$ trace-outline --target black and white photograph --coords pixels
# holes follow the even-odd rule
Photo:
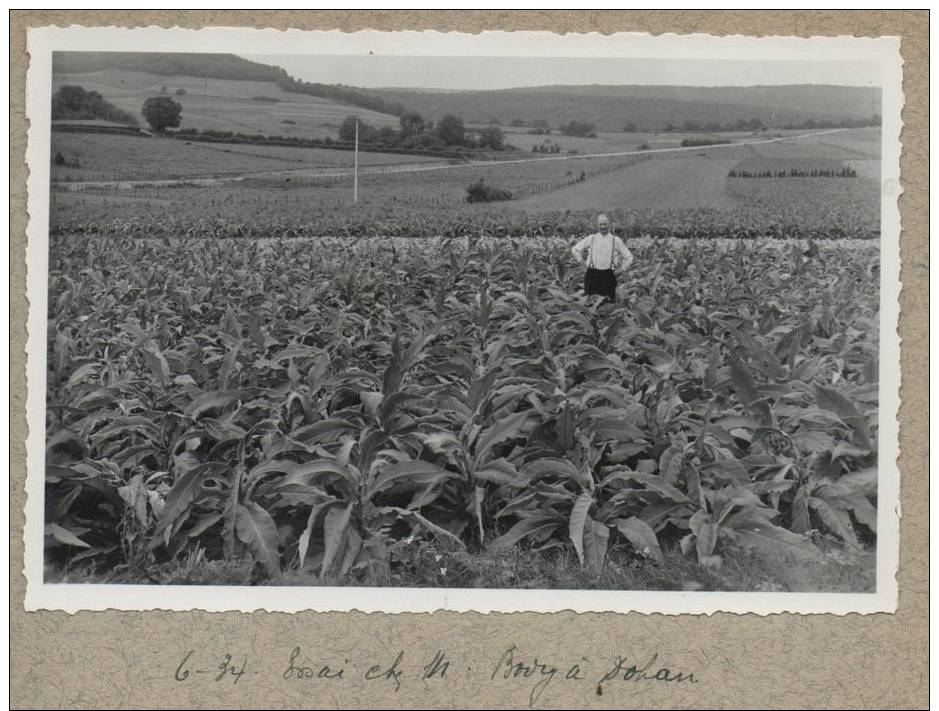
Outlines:
[[[837,38],[800,40],[491,33],[219,33],[70,28],[36,37],[29,82],[30,242],[28,605],[63,609],[174,607],[387,610],[881,611],[896,607],[897,473],[900,68],[896,42]]]

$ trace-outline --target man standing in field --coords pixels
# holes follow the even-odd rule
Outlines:
[[[633,260],[633,256],[621,239],[610,231],[608,217],[601,213],[597,218],[598,232],[589,235],[577,243],[572,249],[573,256],[581,263],[587,265],[584,283],[585,294],[598,294],[615,303],[617,282],[615,269],[627,269]]]

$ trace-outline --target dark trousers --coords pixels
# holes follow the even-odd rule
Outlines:
[[[596,294],[601,295],[612,302],[616,302],[616,292],[617,282],[614,270],[600,270],[592,268],[588,268],[585,275],[584,286],[584,290],[587,295]]]

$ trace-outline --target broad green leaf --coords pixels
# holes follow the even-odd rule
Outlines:
[[[622,475],[625,480],[641,484],[647,489],[675,502],[689,504],[693,502],[683,493],[675,487],[667,483],[664,478],[653,474],[648,474],[630,471],[631,470],[622,470]]]
[[[713,477],[722,481],[728,481],[737,484],[746,484],[750,483],[750,478],[746,468],[741,462],[736,459],[728,458],[705,465],[702,469],[702,473]]]
[[[768,403],[764,400],[762,395],[759,391],[750,371],[745,364],[739,361],[734,361],[730,364],[731,380],[738,398],[743,405],[749,410],[762,426],[770,427],[774,426],[773,416]]]
[[[270,514],[257,503],[253,501],[250,501],[237,505],[235,513],[235,531],[238,538],[248,549],[265,567],[270,575],[276,578],[280,576],[280,560],[278,536],[276,524]]]
[[[217,384],[219,390],[224,392],[229,386],[232,374],[234,372],[241,345],[240,340],[233,344],[224,358],[221,366],[219,372]]]
[[[808,504],[819,516],[829,530],[847,543],[856,546],[858,542],[848,512],[818,495],[809,497]]]
[[[644,433],[637,427],[633,424],[623,419],[603,418],[593,420],[593,430],[598,441],[631,442],[641,441],[646,438]]]
[[[371,488],[372,493],[376,494],[396,485],[404,485],[410,488],[414,488],[436,484],[441,481],[457,477],[459,474],[428,462],[420,461],[407,461],[384,468],[375,479]]]
[[[298,568],[302,568],[305,561],[310,539],[317,520],[320,513],[326,508],[335,503],[335,499],[330,498],[312,506],[304,529],[298,539]]]
[[[95,374],[100,365],[99,363],[91,362],[80,366],[71,374],[66,384],[68,388],[73,388],[87,379],[93,374]]]
[[[522,472],[530,482],[546,477],[553,477],[573,481],[583,485],[585,477],[572,463],[565,459],[545,457],[531,462],[523,467]]]
[[[480,378],[472,383],[467,392],[466,402],[468,407],[471,412],[476,412],[483,400],[490,391],[497,376],[497,370],[491,369]]]
[[[852,493],[859,493],[869,497],[875,497],[877,492],[878,469],[874,468],[869,468],[862,470],[842,475],[837,480],[830,484],[834,489],[841,493],[847,494]]]
[[[329,444],[340,440],[344,435],[358,431],[359,425],[355,422],[341,418],[331,418],[298,428],[289,434],[292,438],[301,442],[315,444]]]
[[[478,467],[488,461],[492,448],[519,435],[530,417],[529,413],[524,412],[511,415],[497,422],[493,423],[481,431],[476,443],[475,452],[475,460]]]
[[[90,548],[91,546],[79,538],[75,534],[63,527],[55,523],[50,523],[45,525],[45,534],[51,536],[57,541],[65,545],[82,548]]]
[[[644,345],[640,347],[649,361],[650,366],[657,372],[663,375],[668,375],[675,371],[677,366],[675,356],[668,352],[656,346],[650,345]]]
[[[166,359],[161,351],[154,343],[150,346],[142,351],[148,367],[156,380],[162,387],[166,387],[169,381],[170,373],[170,369]]]
[[[383,393],[375,391],[376,392],[362,392],[358,394],[367,412],[374,418],[378,419],[378,409],[382,401],[385,397]]]
[[[608,526],[595,520],[588,516],[584,527],[583,544],[585,566],[592,570],[597,571],[602,568],[606,558],[610,531]]]
[[[589,509],[594,500],[592,492],[582,492],[575,501],[570,517],[569,524],[569,535],[582,566],[584,563],[584,532]]]
[[[754,430],[758,429],[761,425],[750,417],[734,415],[717,418],[712,423],[730,432],[735,429],[750,429]]]
[[[250,396],[249,391],[237,390],[225,390],[223,391],[214,391],[204,393],[196,398],[185,408],[184,413],[192,418],[196,419],[206,412],[217,409],[222,409],[243,398]]]
[[[321,575],[325,576],[332,568],[337,558],[341,560],[340,555],[347,538],[347,530],[349,526],[353,507],[351,503],[344,508],[340,506],[333,507],[327,512],[324,523],[324,538],[325,548]]]
[[[198,466],[186,472],[177,478],[166,496],[165,503],[159,523],[159,530],[164,530],[175,522],[180,517],[188,517],[190,507],[196,496],[201,493],[203,481],[210,476],[220,476],[230,470],[227,465],[217,462],[209,462]]]
[[[862,494],[852,494],[844,497],[843,500],[844,505],[852,510],[858,522],[870,529],[873,533],[877,533],[877,510]]]
[[[321,459],[308,462],[298,463],[288,460],[272,460],[258,465],[249,472],[246,478],[247,483],[252,483],[272,472],[281,472],[286,475],[276,485],[278,490],[293,486],[297,486],[309,488],[322,479],[336,483],[336,478],[344,483],[345,494],[352,496],[359,486],[360,473],[355,468],[331,459]]]
[[[664,450],[659,459],[659,474],[667,484],[673,485],[678,481],[684,460],[684,447],[673,444]]]
[[[816,385],[815,390],[817,403],[820,407],[836,414],[851,428],[859,445],[866,449],[871,449],[872,445],[869,427],[866,417],[862,414],[851,400],[841,393],[834,389]]]
[[[780,557],[789,555],[802,560],[818,560],[820,556],[820,551],[804,537],[786,530],[767,521],[755,519],[742,523],[734,528],[734,534],[738,544],[751,548],[762,554],[769,560],[776,562],[780,561]]]
[[[876,357],[872,357],[865,362],[865,363],[862,371],[866,382],[871,383],[877,383],[879,379],[879,362]]]
[[[509,549],[525,538],[551,533],[563,526],[563,522],[555,516],[543,514],[533,514],[517,522],[506,532],[490,543],[489,548],[495,551],[501,551]]]
[[[463,549],[465,546],[457,536],[431,521],[418,512],[397,507],[381,507],[380,512],[390,512],[394,513],[404,520],[410,523],[414,526],[424,529],[434,535],[451,541]]]
[[[109,424],[94,433],[90,438],[94,446],[98,447],[107,440],[117,436],[125,436],[134,435],[149,439],[159,439],[161,434],[151,418],[139,415],[113,418]]]
[[[207,435],[217,442],[239,441],[245,437],[247,433],[243,428],[229,421],[223,419],[205,418],[200,423],[205,430]]]
[[[355,528],[349,527],[346,534],[347,536],[343,549],[343,553],[339,568],[339,575],[344,577],[355,564],[363,545],[363,540]]]
[[[625,519],[621,518],[613,521],[614,526],[630,543],[636,552],[659,561],[663,560],[663,555],[655,532],[646,522],[635,517]]]
[[[489,461],[484,468],[476,471],[474,475],[477,480],[487,481],[500,486],[505,485],[512,485],[521,486],[521,482],[519,474],[514,465],[503,458]]]
[[[145,528],[148,524],[149,520],[147,505],[149,498],[147,490],[144,486],[142,474],[137,474],[129,480],[126,485],[118,488],[118,493],[128,506],[134,513],[139,524]]]
[[[711,521],[709,516],[708,520],[702,522],[696,534],[696,550],[699,562],[703,563],[712,556],[714,550],[717,542],[719,530],[719,525]]]
[[[250,340],[263,352],[265,349],[265,340],[260,327],[260,315],[257,311],[253,311],[248,321],[248,332]]]
[[[805,486],[800,486],[793,499],[792,506],[792,522],[791,527],[794,532],[800,534],[809,531],[811,527],[809,508],[808,504],[809,500],[809,495]]]

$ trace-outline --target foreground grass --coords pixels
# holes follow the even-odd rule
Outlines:
[[[560,547],[543,551],[517,549],[501,553],[452,549],[423,542],[408,544],[402,540],[392,551],[388,561],[372,569],[355,571],[343,579],[319,577],[315,560],[303,569],[287,571],[278,582],[265,578],[250,559],[229,562],[208,560],[200,550],[170,562],[136,569],[124,568],[107,571],[79,567],[67,570],[47,570],[47,582],[209,585],[259,585],[535,589],[794,592],[872,592],[875,587],[875,551],[832,549],[816,562],[808,563],[784,560],[768,561],[739,551],[726,552],[718,567],[703,568],[692,556],[686,557],[677,549],[665,549],[664,560],[657,562],[641,558],[623,548],[612,548],[602,570],[583,568],[572,551]]]

